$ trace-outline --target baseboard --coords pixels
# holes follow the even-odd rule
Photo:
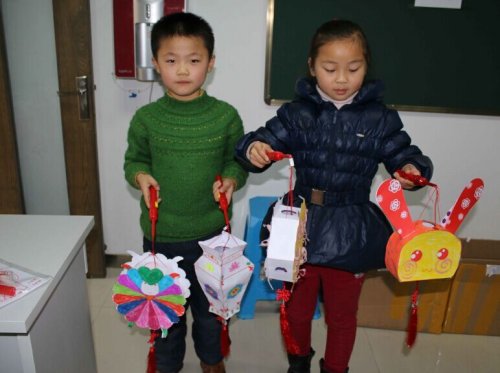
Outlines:
[[[105,255],[106,267],[113,268],[121,268],[121,265],[131,260],[129,255],[123,255],[107,254]]]

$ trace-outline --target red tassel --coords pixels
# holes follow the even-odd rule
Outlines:
[[[219,316],[219,321],[220,321],[222,325],[220,338],[221,348],[221,353],[223,357],[227,357],[229,355],[230,351],[230,347],[231,341],[229,335],[229,330],[227,321],[220,317]]]
[[[407,336],[406,343],[408,348],[411,348],[414,344],[416,339],[418,322],[418,293],[419,291],[418,286],[418,282],[416,282],[416,286],[412,296],[410,313],[407,330]]]
[[[151,330],[150,333],[150,338],[148,342],[150,345],[147,361],[147,373],[155,373],[156,371],[156,363],[155,350],[154,343],[156,339],[159,335],[159,331]]]
[[[289,290],[285,288],[285,284],[282,289],[277,289],[277,300],[281,300],[282,302],[280,306],[280,323],[281,331],[285,346],[286,349],[289,354],[299,355],[299,348],[292,336],[289,325],[286,312],[286,308],[285,304],[289,299],[291,294]]]

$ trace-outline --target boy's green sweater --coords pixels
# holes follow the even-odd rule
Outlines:
[[[135,179],[136,175],[142,172],[152,175],[160,185],[160,199],[156,236],[156,242],[175,242],[196,240],[224,226],[224,217],[213,197],[212,188],[216,175],[236,180],[238,189],[243,186],[248,175],[235,160],[233,155],[236,142],[243,134],[242,122],[235,108],[227,103],[210,96],[203,92],[201,96],[191,101],[179,101],[166,95],[158,100],[139,109],[132,119],[128,133],[128,147],[125,154],[124,170],[126,179],[134,188],[138,188]],[[148,211],[142,197],[140,224],[145,236],[151,240],[151,224]]]

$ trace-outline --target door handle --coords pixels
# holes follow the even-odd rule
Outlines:
[[[81,120],[86,120],[90,119],[89,97],[88,86],[88,76],[80,76],[76,78],[76,86],[78,94],[79,116]]]
[[[76,90],[74,91],[58,91],[58,96],[77,95],[78,97],[79,120],[86,120],[90,119],[89,93],[88,82],[88,76],[78,76],[75,78]]]

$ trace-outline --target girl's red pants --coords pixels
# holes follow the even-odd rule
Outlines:
[[[299,348],[299,355],[309,355],[311,347],[311,333],[312,321],[319,295],[321,290],[325,313],[324,317],[327,327],[327,339],[323,366],[329,373],[344,372],[348,366],[356,335],[358,302],[364,278],[364,274],[356,274],[328,267],[306,264],[301,268],[305,269],[305,275],[294,284],[291,297],[287,304],[287,316],[292,336]]]

